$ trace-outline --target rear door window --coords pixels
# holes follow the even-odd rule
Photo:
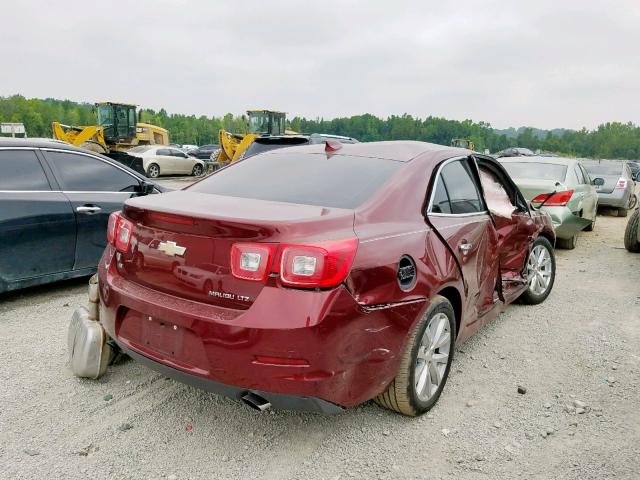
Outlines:
[[[403,162],[383,159],[340,155],[329,156],[321,154],[280,153],[276,152],[250,157],[232,165],[187,188],[191,191],[237,197],[338,208],[355,208],[369,198],[388,179],[403,166]]]
[[[46,155],[53,167],[62,186],[64,191],[77,191],[94,192],[98,191],[113,192],[127,192],[134,191],[139,184],[139,180],[127,172],[105,161],[85,155],[65,152],[47,151]]]
[[[437,180],[435,185],[435,189],[431,208],[431,212],[434,213],[451,214],[451,208],[449,199],[448,194],[444,185],[441,175],[438,175]]]
[[[452,214],[469,214],[481,212],[485,210],[477,187],[474,178],[469,162],[465,159],[452,161],[444,166],[441,171],[441,177],[448,194]]]
[[[38,158],[33,150],[0,150],[0,190],[15,191],[36,191],[51,190],[50,185]]]

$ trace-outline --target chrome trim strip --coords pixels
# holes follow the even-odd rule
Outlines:
[[[431,231],[431,229],[421,229],[423,230],[418,230],[414,231],[395,234],[378,237],[373,238],[361,241],[360,243],[366,243],[375,241],[379,240],[383,240],[393,238],[410,235],[414,234],[423,233]]]

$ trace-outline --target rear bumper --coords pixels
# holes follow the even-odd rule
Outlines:
[[[334,414],[342,412],[343,408],[329,402],[316,398],[281,394],[247,389],[221,383],[205,378],[193,375],[171,367],[140,354],[116,342],[124,352],[138,362],[170,378],[203,390],[238,400],[249,391],[266,399],[274,408],[279,409],[316,412],[326,414]]]
[[[598,205],[603,206],[619,208],[626,208],[629,204],[631,193],[629,189],[620,190],[615,190],[611,193],[598,193]]]
[[[550,215],[557,238],[568,239],[572,237],[577,233],[582,230],[590,224],[591,220],[582,218],[575,214],[567,207],[560,206],[556,207],[549,207],[543,206],[541,209]]]
[[[276,407],[329,412],[340,406],[347,407],[367,401],[382,392],[395,376],[410,328],[426,307],[425,302],[414,302],[388,308],[369,310],[362,308],[343,286],[327,291],[306,291],[266,286],[248,310],[233,310],[169,295],[139,285],[121,276],[109,258],[109,246],[99,266],[100,292],[100,321],[111,338],[134,357],[169,376],[204,389],[236,398],[249,391],[268,399]],[[308,365],[300,366],[262,363],[256,356],[274,357],[305,360]]]

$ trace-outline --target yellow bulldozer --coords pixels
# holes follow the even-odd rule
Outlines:
[[[473,141],[469,139],[454,138],[451,142],[451,146],[454,147],[466,149],[470,150],[475,151],[475,145]]]
[[[296,132],[285,129],[286,113],[277,111],[261,109],[247,110],[248,123],[246,132],[242,133],[234,133],[228,132],[224,129],[219,131],[219,142],[220,148],[216,162],[224,164],[239,160],[247,149],[254,141],[257,137],[270,136],[295,135]]]
[[[74,126],[64,125],[58,122],[52,122],[53,138],[103,154],[116,154],[120,152],[125,152],[131,148],[139,145],[156,144],[168,145],[169,141],[168,131],[161,127],[137,121],[136,106],[131,104],[108,102],[99,102],[95,104],[97,109],[98,125],[84,126]]]

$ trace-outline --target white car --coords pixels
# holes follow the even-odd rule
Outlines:
[[[202,160],[189,156],[177,148],[161,145],[147,145],[135,147],[127,151],[128,154],[142,159],[144,170],[149,178],[156,178],[161,175],[190,175],[199,176],[203,174],[205,170],[205,164]]]

